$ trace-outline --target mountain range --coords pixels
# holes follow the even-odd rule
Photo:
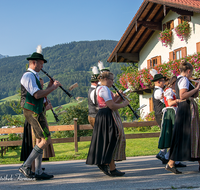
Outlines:
[[[1,55],[0,53],[0,59],[5,58],[10,56],[7,55]]]
[[[86,41],[74,42],[63,44],[59,44],[52,47],[47,47],[43,49],[43,53],[44,57],[48,62],[44,64],[43,68],[49,75],[55,79],[60,81],[64,89],[68,89],[71,85],[77,82],[80,86],[72,91],[73,97],[87,97],[87,93],[89,88],[92,71],[91,66],[97,66],[100,59],[103,62],[105,67],[109,67],[114,74],[116,79],[117,74],[121,73],[120,67],[125,64],[115,63],[107,63],[106,61],[115,47],[118,41],[108,40],[99,40],[97,41]],[[29,62],[25,59],[30,56],[34,52],[30,52],[30,55],[14,56],[0,59],[0,80],[1,84],[0,91],[0,99],[16,94],[20,91],[20,79],[23,74],[26,70],[26,66]],[[58,89],[52,93],[48,97],[54,106],[61,105],[69,102],[70,98],[60,89]],[[41,72],[39,74],[44,80],[44,82],[48,82],[49,80],[47,76]]]

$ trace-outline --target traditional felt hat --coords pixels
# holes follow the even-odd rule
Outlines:
[[[92,69],[93,74],[92,74],[91,78],[91,82],[95,82],[99,81],[98,76],[99,76],[99,72],[96,66],[93,66]]]
[[[37,52],[35,52],[30,56],[32,57],[28,57],[27,60],[43,60],[45,64],[46,62],[47,64],[47,60],[45,60],[42,54],[42,49],[41,45],[38,45],[36,49],[37,49]]]
[[[98,66],[101,73],[107,71],[109,72],[110,70],[109,69],[104,67],[103,62],[99,61],[98,62]]]
[[[165,78],[162,74],[158,73],[160,74],[155,74],[153,80],[150,80],[153,82],[158,81],[160,79],[164,78],[166,81],[166,76]]]
[[[27,60],[43,60],[45,64],[46,63],[48,62],[44,59],[43,55],[36,52],[35,52],[30,56],[32,57],[28,57]]]

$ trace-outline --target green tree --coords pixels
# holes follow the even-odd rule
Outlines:
[[[70,106],[70,107],[65,109],[66,113],[62,114],[62,116],[60,120],[59,124],[64,125],[70,125],[74,124],[74,120],[72,119],[76,118],[78,119],[77,122],[78,125],[83,124],[89,124],[88,119],[88,108],[84,106],[84,101],[82,105],[81,103],[76,106]],[[72,137],[74,136],[74,132],[72,131],[57,131],[51,136],[54,138],[59,138]],[[80,130],[82,131],[78,131],[78,136],[91,136],[92,134],[92,130]]]

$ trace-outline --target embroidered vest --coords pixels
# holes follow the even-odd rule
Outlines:
[[[91,87],[88,92],[88,105],[89,111],[88,115],[91,117],[95,118],[97,113],[99,109],[98,108],[97,98],[96,93],[96,88]],[[95,90],[94,95],[95,105],[90,98],[90,95],[93,90]]]
[[[101,86],[98,90],[97,95],[97,99],[99,108],[102,108],[107,106],[105,100],[101,97],[99,95],[99,91],[100,91],[102,87]],[[114,96],[111,90],[111,95],[113,100],[114,98]]]
[[[23,107],[25,109],[32,111],[37,114],[38,114],[42,113],[43,109],[43,104],[44,98],[37,99],[28,92],[22,84],[21,86],[21,107]],[[42,90],[42,88],[40,82],[37,78],[34,73],[32,74],[35,76],[36,82],[40,90]],[[30,72],[32,71],[28,71],[26,72]]]
[[[165,106],[165,104],[161,102],[161,101],[154,98],[155,91],[159,89],[158,88],[154,88],[153,95],[152,94],[153,102],[153,103],[155,114],[156,115],[162,114],[162,110]]]

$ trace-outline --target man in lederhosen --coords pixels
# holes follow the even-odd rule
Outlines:
[[[95,66],[93,66],[92,69],[93,74],[91,78],[91,86],[88,92],[88,105],[89,111],[88,116],[88,120],[92,127],[94,127],[95,119],[97,113],[99,109],[98,107],[96,91],[97,86],[101,85],[100,84],[98,77],[99,76],[99,72],[97,67]],[[106,69],[101,61],[98,61],[98,66],[100,70],[100,72],[108,71],[110,70]]]
[[[95,119],[96,115],[98,111],[98,105],[97,100],[96,89],[98,85],[98,81],[99,81],[97,77],[99,76],[99,72],[96,66],[95,65],[92,69],[93,74],[91,78],[91,86],[88,92],[88,120],[92,127],[94,127]]]
[[[53,175],[49,175],[43,172],[41,166],[43,151],[44,148],[51,142],[50,133],[47,126],[46,118],[43,112],[43,106],[44,98],[53,91],[59,86],[62,86],[58,81],[54,81],[50,80],[47,88],[43,91],[40,84],[38,72],[43,68],[43,64],[47,62],[44,58],[42,54],[42,49],[39,45],[36,52],[26,59],[29,61],[29,67],[27,71],[23,75],[21,79],[21,107],[23,107],[23,112],[26,119],[31,125],[33,129],[35,135],[38,140],[38,142],[35,146],[27,159],[19,169],[19,171],[25,175],[26,177],[31,178],[35,177],[37,179],[49,179],[53,177]],[[31,171],[31,164],[35,159],[35,176]]]
[[[164,93],[163,89],[165,84],[166,77],[165,77],[161,74],[155,74],[153,79],[152,82],[154,82],[155,85],[152,97],[153,98],[153,102],[155,114],[155,118],[158,124],[159,128],[161,128],[162,116],[162,110],[165,106],[164,101]],[[166,149],[161,149],[159,153],[156,156],[157,159],[159,159],[164,163],[162,164],[166,164],[167,160],[165,159]]]

